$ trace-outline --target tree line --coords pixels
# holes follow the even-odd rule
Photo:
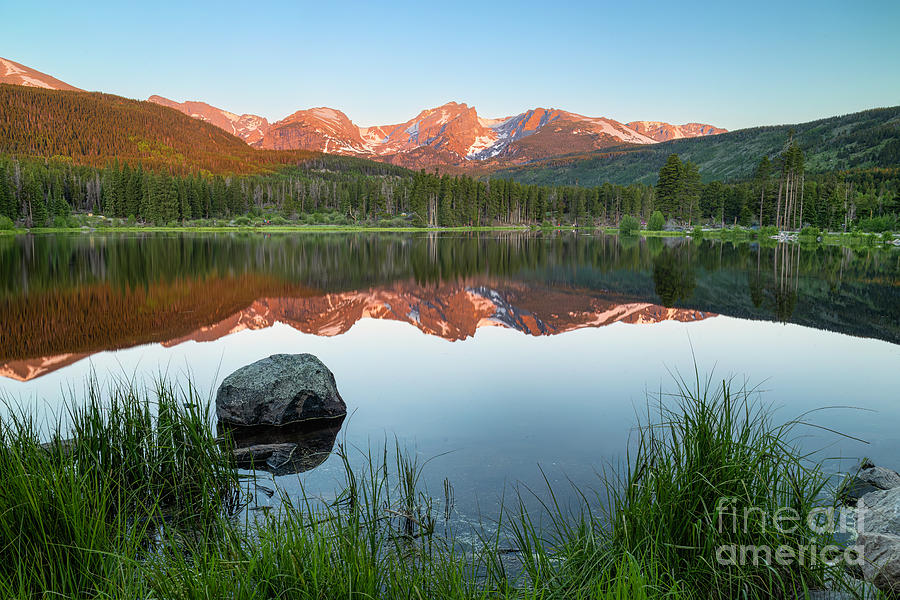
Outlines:
[[[792,244],[735,244],[713,240],[664,240],[652,237],[600,236],[553,232],[529,233],[507,231],[490,233],[405,235],[366,233],[355,235],[276,236],[261,234],[233,236],[184,236],[174,245],[171,238],[147,234],[120,236],[0,236],[0,313],[10,317],[1,352],[0,361],[173,339],[230,316],[257,298],[303,296],[390,287],[395,290],[410,282],[432,289],[459,281],[482,283],[502,292],[509,283],[543,289],[550,287],[603,295],[614,301],[643,301],[749,318],[799,319],[803,323],[892,341],[898,339],[900,316],[895,298],[896,263],[884,249],[863,248],[848,252],[839,247]],[[851,307],[836,322],[834,306]]]
[[[113,161],[101,169],[76,165],[66,161],[20,159],[0,155],[0,214],[28,226],[45,226],[74,212],[92,213],[156,224],[248,216],[276,215],[289,220],[315,213],[338,213],[349,223],[371,224],[384,219],[400,220],[409,224],[436,227],[531,224],[540,223],[587,225],[600,222],[615,223],[625,214],[649,215],[653,209],[654,188],[644,185],[616,186],[608,184],[594,188],[526,185],[502,179],[480,180],[471,177],[407,171],[385,165],[382,172],[364,172],[356,161],[333,160],[309,161],[297,167],[286,167],[275,174],[251,176],[184,175],[147,170],[141,164]]]
[[[207,219],[235,219],[243,216],[276,217],[293,221],[309,215],[330,214],[349,224],[391,223],[438,227],[547,224],[581,226],[617,225],[626,214],[645,222],[658,210],[667,222],[685,225],[773,225],[781,229],[797,229],[806,224],[832,231],[846,230],[862,221],[881,220],[896,229],[900,210],[900,169],[873,169],[836,173],[806,175],[802,150],[791,138],[782,153],[772,159],[762,157],[751,180],[732,183],[717,181],[703,183],[697,166],[672,154],[660,171],[657,185],[548,186],[518,183],[507,179],[480,179],[410,170],[346,157],[321,157],[263,175],[214,175],[202,172],[182,173],[146,168],[141,162],[113,161],[100,168],[77,164],[68,160],[39,160],[0,154],[0,215],[30,227],[62,224],[72,212],[97,214],[144,223],[171,224]]]
[[[690,226],[703,224],[720,226],[743,225],[775,226],[778,230],[797,230],[807,225],[830,231],[845,231],[862,222],[868,226],[877,227],[873,222],[879,219],[889,228],[900,228],[900,169],[859,169],[843,172],[806,174],[803,152],[791,132],[782,152],[771,160],[768,156],[761,157],[751,180],[729,183],[718,181],[703,184],[697,166],[689,161],[682,161],[677,154],[670,155],[659,173],[654,204],[666,219]]]

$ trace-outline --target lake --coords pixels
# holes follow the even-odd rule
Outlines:
[[[438,496],[445,477],[452,482],[460,519],[474,519],[518,483],[541,490],[544,476],[557,487],[572,482],[590,489],[599,470],[623,461],[631,432],[654,394],[673,391],[676,373],[692,380],[694,369],[761,389],[760,401],[772,404],[784,420],[818,408],[835,406],[807,417],[812,422],[854,436],[858,441],[811,428],[799,443],[845,461],[829,463],[846,468],[863,455],[895,469],[900,466],[900,254],[897,249],[752,244],[678,238],[624,238],[575,232],[494,232],[488,233],[114,234],[0,236],[0,390],[9,403],[22,404],[44,419],[58,413],[66,390],[78,391],[93,372],[99,378],[191,377],[208,395],[233,370],[274,353],[315,353],[333,372],[350,414],[337,434],[360,461],[363,451],[397,443],[427,464],[424,483]],[[289,493],[331,494],[341,479],[341,463],[333,456],[304,473],[276,476],[275,483]]]

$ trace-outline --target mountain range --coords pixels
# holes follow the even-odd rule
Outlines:
[[[481,118],[474,107],[454,102],[423,111],[404,123],[359,128],[342,111],[323,107],[300,110],[274,124],[259,115],[232,113],[202,102],[176,102],[156,95],[143,102],[101,93],[87,93],[50,76],[7,59],[0,59],[0,85],[0,99],[0,151],[41,157],[66,156],[79,163],[102,166],[111,159],[138,160],[149,167],[199,169],[217,173],[256,173],[330,154],[367,172],[402,172],[402,168],[434,168],[444,172],[511,179],[524,183],[551,185],[653,184],[668,156],[673,153],[698,165],[704,180],[736,181],[751,177],[761,157],[777,158],[789,136],[798,141],[805,155],[807,172],[818,173],[864,169],[895,169],[900,162],[900,106],[873,109],[804,123],[766,126],[730,131],[699,123],[676,125],[655,121],[633,121],[626,123],[554,109],[535,108],[516,115],[495,119]]]
[[[652,145],[626,145],[539,159],[523,165],[499,165],[492,170],[492,175],[529,184],[594,186],[605,183],[624,184],[638,183],[655,184],[660,170],[671,153],[697,165],[705,181],[719,180],[730,181],[749,179],[763,155],[773,159],[780,154],[789,138],[796,140],[804,153],[806,172],[822,173],[860,169],[896,169],[900,163],[900,106],[879,108],[802,123],[756,127],[728,132],[713,136],[675,139]]]
[[[312,150],[326,153],[358,156],[415,168],[438,165],[467,166],[489,161],[504,164],[517,164],[574,152],[585,152],[626,144],[653,144],[663,141],[724,133],[724,129],[701,123],[677,125],[654,121],[636,121],[625,124],[605,117],[590,117],[559,109],[535,108],[516,115],[499,118],[482,118],[475,108],[463,103],[452,102],[422,111],[404,123],[359,127],[341,110],[325,107],[299,110],[279,121],[270,124],[264,117],[248,114],[238,115],[202,102],[176,102],[154,94],[149,100],[211,123],[241,138],[254,147],[278,150]]]
[[[423,110],[404,123],[359,127],[341,110],[325,107],[302,109],[274,123],[259,115],[234,113],[199,101],[178,102],[154,94],[147,100],[211,124],[241,139],[252,147],[270,150],[303,150],[367,158],[409,168],[436,167],[482,167],[486,165],[516,165],[576,152],[589,152],[622,145],[647,145],[670,140],[719,134],[727,130],[703,123],[676,125],[658,121],[635,121],[624,123],[605,117],[591,117],[553,108],[536,108],[501,118],[484,118],[472,107],[464,103],[450,102],[438,107]],[[9,60],[0,58],[0,82],[58,90],[81,91],[77,88],[38,71]]]

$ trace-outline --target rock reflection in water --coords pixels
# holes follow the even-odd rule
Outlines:
[[[234,454],[238,467],[245,469],[263,470],[276,475],[289,475],[308,471],[322,464],[331,453],[344,419],[344,416],[313,425],[307,424],[276,427],[248,427],[242,428],[219,426],[219,436],[223,441],[227,435],[232,441]]]

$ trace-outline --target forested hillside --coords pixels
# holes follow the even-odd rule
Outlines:
[[[410,170],[369,160],[307,152],[258,150],[213,126],[163,106],[96,93],[70,92],[0,85],[0,227],[11,228],[13,222],[29,227],[67,226],[72,212],[101,214],[135,224],[188,224],[211,219],[239,222],[247,217],[270,221],[367,225],[470,226],[523,225],[617,225],[625,214],[647,222],[656,210],[662,220],[692,225],[772,225],[793,230],[807,224],[830,230],[845,230],[860,225],[877,230],[898,228],[900,169],[870,167],[896,161],[899,108],[868,112],[799,126],[794,135],[784,128],[765,128],[659,144],[644,150],[624,150],[622,161],[650,159],[663,176],[656,187],[643,182],[660,176],[637,175],[620,185],[604,181],[604,167],[585,161],[578,163],[590,176],[568,181],[566,172],[539,185],[502,178],[483,179]],[[725,172],[740,178],[730,183],[710,178],[710,174]],[[869,167],[839,171],[843,164]],[[667,152],[684,148],[681,157]]]
[[[279,152],[254,150],[239,139],[213,126],[166,107],[107,94],[51,90],[0,83],[0,152],[26,156],[67,158],[78,164],[102,166],[112,159],[127,161],[157,170],[163,169],[179,173],[201,171],[218,174],[233,173],[243,174],[264,172],[282,164],[295,164],[319,154],[300,151]]]
[[[607,151],[557,158],[508,169],[498,170],[493,174],[525,183],[598,185],[604,182],[655,184],[659,172],[669,155],[674,153],[697,165],[704,181],[736,181],[750,178],[760,158],[765,155],[772,159],[780,153],[791,131],[806,157],[807,172],[817,173],[900,166],[900,106],[872,110],[800,124],[761,127],[739,130],[712,136],[676,140],[648,146],[617,147]]]

